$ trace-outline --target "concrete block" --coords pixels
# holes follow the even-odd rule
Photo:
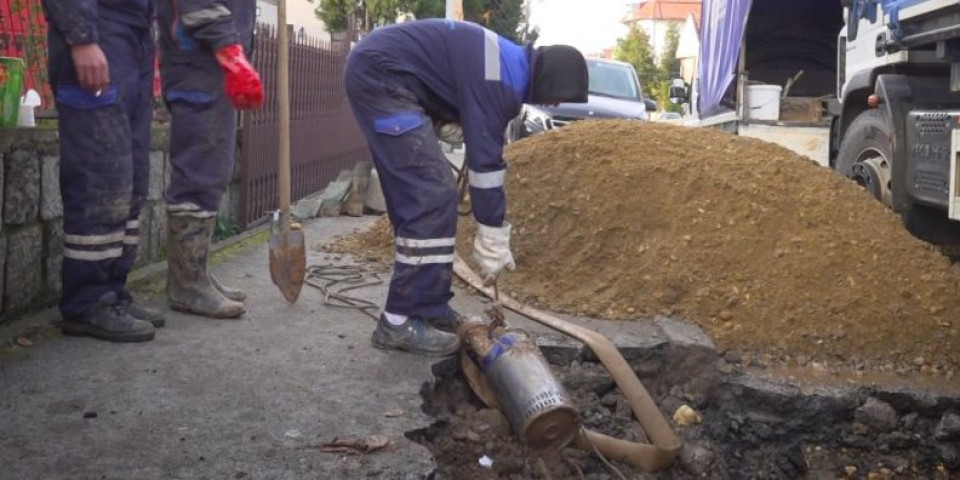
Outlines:
[[[165,166],[166,162],[166,155],[163,151],[154,150],[149,153],[149,164],[150,172],[149,181],[148,200],[158,200],[163,198],[165,188],[166,170]]]
[[[321,196],[322,201],[319,213],[321,217],[337,216],[341,213],[344,200],[350,188],[351,183],[352,171],[342,171],[337,179],[329,184]]]
[[[153,206],[151,214],[152,218],[149,226],[151,250],[150,253],[151,257],[149,261],[154,262],[166,258],[167,232],[166,224],[167,226],[166,204],[159,202]]]
[[[43,225],[36,223],[10,232],[7,238],[7,249],[6,254],[4,303],[6,311],[19,310],[29,307],[42,291],[44,286],[43,273]]]
[[[344,213],[350,216],[358,217],[363,215],[365,198],[369,185],[372,168],[372,162],[368,161],[362,161],[357,163],[353,171],[351,186],[346,200],[344,204]]]
[[[164,191],[170,185],[172,170],[173,170],[169,160],[169,154],[164,151],[164,164],[163,187]]]
[[[366,209],[373,212],[382,213],[386,212],[385,199],[381,187],[377,171],[375,168],[372,172],[365,198],[365,205]]]
[[[6,262],[7,243],[7,238],[0,234],[0,312],[5,312],[5,305],[2,293],[4,291],[5,279],[4,271]]]
[[[318,216],[323,200],[322,193],[306,197],[297,201],[295,205],[292,207],[291,212],[296,218],[312,218]]]
[[[44,243],[45,247],[44,264],[44,281],[47,294],[51,296],[59,296],[62,292],[62,278],[63,244],[64,238],[63,223],[62,219],[55,219],[44,223]]]
[[[140,215],[140,226],[139,243],[135,260],[134,267],[137,268],[150,262],[152,255],[152,238],[150,229],[153,221],[153,214],[151,206],[154,202],[149,202],[144,207]]]
[[[38,218],[40,199],[40,159],[34,151],[20,149],[6,156],[4,168],[4,198],[3,221],[9,225],[19,225],[32,222]]]
[[[41,169],[41,195],[40,216],[43,221],[48,221],[63,216],[63,207],[60,187],[59,183],[60,167],[60,159],[56,156],[46,156],[42,158]]]

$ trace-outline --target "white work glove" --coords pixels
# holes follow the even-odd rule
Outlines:
[[[441,141],[453,145],[463,143],[463,129],[459,122],[452,122],[436,121],[434,125],[436,134]]]
[[[492,227],[477,223],[478,230],[475,236],[473,258],[480,268],[485,285],[492,285],[504,268],[512,272],[516,267],[509,245],[511,230],[511,225],[505,221],[503,227]]]

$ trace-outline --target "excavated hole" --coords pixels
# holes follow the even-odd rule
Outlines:
[[[670,421],[685,446],[670,470],[649,475],[617,462],[613,464],[629,479],[748,478],[913,478],[936,479],[960,478],[960,397],[877,387],[799,387],[748,371],[741,365],[718,359],[718,364],[695,377],[634,367],[668,419],[681,404],[691,406],[703,417],[700,425],[680,426]],[[421,390],[424,412],[437,419],[430,427],[408,432],[407,437],[431,449],[437,465],[431,479],[619,479],[595,456],[571,447],[557,453],[538,454],[527,450],[515,440],[505,417],[497,410],[488,408],[472,393],[455,359],[434,364],[435,381],[426,383]],[[553,346],[544,350],[555,374],[571,394],[587,427],[621,438],[643,442],[636,420],[607,373],[588,351]],[[660,350],[662,365],[679,364],[664,348]],[[656,359],[657,352],[642,355],[646,366]],[[493,461],[492,467],[482,467],[479,461],[484,455]]]

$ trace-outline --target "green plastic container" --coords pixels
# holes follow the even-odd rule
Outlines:
[[[0,127],[11,127],[16,126],[17,122],[23,86],[24,63],[22,59],[9,57],[0,57]]]

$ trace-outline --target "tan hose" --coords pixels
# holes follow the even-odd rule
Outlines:
[[[603,455],[650,472],[670,467],[682,445],[654,401],[633,370],[616,348],[607,338],[596,332],[568,322],[523,304],[500,292],[499,299],[503,306],[517,313],[581,341],[589,347],[608,371],[637,418],[642,429],[653,444],[641,444],[613,438],[596,432],[588,431],[577,438],[576,446],[592,452],[591,441]],[[481,278],[457,255],[454,260],[454,273],[464,281],[488,297],[493,298],[494,292],[492,288],[484,286]]]

